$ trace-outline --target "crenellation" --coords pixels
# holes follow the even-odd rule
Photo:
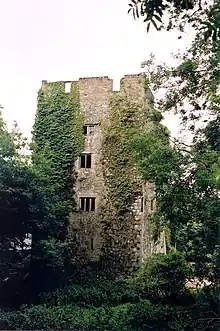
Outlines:
[[[136,85],[135,90],[139,84],[140,90],[142,89],[141,83],[145,81],[145,77],[142,72],[138,74],[134,74],[126,75],[120,80],[120,86],[119,90],[114,91],[113,86],[114,80],[110,78],[107,76],[101,76],[85,77],[81,77],[77,80],[72,80],[74,81],[69,80],[63,81],[49,82],[46,80],[42,80],[42,87],[48,84],[51,85],[58,83],[62,83],[65,87],[65,83],[69,83],[76,84],[80,86],[84,86],[83,90],[84,89],[88,88],[88,92],[93,90],[99,86],[99,92],[100,94],[103,89],[103,91],[107,89],[109,93],[110,92],[116,93],[120,93],[121,89],[124,90],[131,84],[129,89],[134,89],[134,84]]]

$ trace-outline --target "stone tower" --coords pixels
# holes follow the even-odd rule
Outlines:
[[[71,232],[76,236],[78,251],[74,258],[74,262],[82,264],[98,261],[102,254],[103,243],[102,232],[102,223],[99,214],[102,207],[102,199],[105,194],[105,187],[101,162],[103,136],[101,122],[109,120],[109,105],[112,95],[118,95],[122,97],[126,94],[131,101],[136,100],[141,104],[152,103],[153,97],[149,89],[145,88],[145,77],[141,74],[135,75],[126,75],[120,80],[120,91],[113,91],[113,80],[106,77],[97,77],[81,78],[77,81],[73,82],[65,82],[64,87],[66,93],[70,93],[72,84],[76,84],[78,88],[79,94],[80,108],[84,118],[83,134],[84,136],[84,149],[82,153],[75,162],[74,168],[77,175],[75,190],[76,211],[71,215],[70,222]],[[161,240],[155,244],[151,242],[150,235],[149,217],[155,209],[155,203],[153,187],[148,183],[142,182],[142,194],[135,201],[132,207],[135,223],[131,224],[134,240],[132,248],[134,252],[133,263],[141,263],[146,257],[155,252],[166,252],[165,245],[165,238],[161,235]],[[48,82],[44,81],[42,85],[46,86]]]

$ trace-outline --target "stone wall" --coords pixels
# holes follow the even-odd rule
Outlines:
[[[108,112],[109,96],[113,88],[113,81],[107,77],[97,77],[92,78],[87,78],[79,79],[78,84],[79,90],[81,111],[83,112],[86,130],[84,137],[85,137],[84,154],[91,154],[91,168],[80,168],[80,158],[76,161],[75,168],[78,174],[75,191],[76,193],[75,197],[78,204],[78,211],[71,216],[71,227],[73,231],[78,233],[80,243],[79,248],[79,254],[76,254],[76,258],[80,257],[81,263],[85,262],[98,260],[101,253],[100,223],[97,215],[99,210],[100,203],[100,199],[103,195],[104,189],[102,172],[100,159],[102,142],[101,124],[102,120],[106,120],[108,117]],[[95,198],[95,212],[86,212],[80,211],[80,198]]]
[[[127,75],[122,78],[120,84],[120,91],[113,91],[113,81],[107,77],[99,77],[81,78],[75,82],[68,82],[69,85],[73,84],[78,86],[81,111],[84,116],[84,135],[85,141],[83,155],[91,155],[91,168],[81,168],[81,157],[77,160],[74,167],[77,174],[77,179],[75,189],[75,197],[77,204],[77,210],[71,215],[70,224],[70,232],[75,234],[78,242],[78,252],[74,256],[74,261],[83,264],[93,261],[98,261],[100,257],[102,245],[101,230],[101,221],[99,217],[99,212],[102,207],[101,203],[105,190],[101,163],[102,145],[102,140],[101,123],[109,119],[109,103],[112,95],[117,94],[126,97],[131,101],[150,108],[153,98],[151,91],[145,87],[145,77],[141,74],[137,75]],[[136,255],[137,261],[142,261],[148,256],[154,252],[165,252],[165,243],[163,235],[157,244],[151,242],[150,237],[150,231],[149,218],[155,207],[155,203],[153,187],[147,183],[142,183],[143,189],[143,194],[136,201],[132,209],[135,216],[135,223],[133,231],[136,233]],[[84,209],[88,200],[91,208],[91,202],[90,198],[95,198],[95,211],[82,211],[82,198],[84,198]],[[43,81],[45,87],[47,82]],[[70,89],[67,93],[72,93]]]

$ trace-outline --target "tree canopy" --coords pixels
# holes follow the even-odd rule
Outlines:
[[[137,137],[134,143],[137,153],[141,171],[146,179],[154,183],[157,197],[157,210],[152,219],[156,232],[163,228],[168,228],[170,232],[170,249],[174,247],[182,252],[194,268],[194,275],[202,278],[207,277],[216,285],[218,281],[219,255],[219,227],[220,221],[219,204],[220,148],[219,144],[220,130],[219,122],[220,114],[219,82],[220,74],[219,23],[219,1],[214,1],[210,3],[199,1],[132,1],[131,10],[135,10],[134,14],[135,18],[142,15],[148,23],[155,19],[161,23],[159,28],[165,28],[165,24],[162,20],[166,12],[169,17],[167,31],[176,26],[182,30],[181,25],[187,23],[195,29],[195,37],[189,48],[182,54],[175,55],[174,65],[158,64],[154,56],[141,64],[145,71],[147,82],[156,96],[154,106],[163,114],[167,113],[180,116],[182,125],[182,131],[191,135],[192,139],[184,142],[180,138],[170,139],[170,145],[165,144],[158,136],[144,135]]]
[[[165,29],[169,31],[174,28],[178,28],[182,32],[186,24],[190,24],[194,28],[198,28],[206,41],[209,38],[216,42],[220,37],[220,29],[219,10],[220,4],[219,0],[213,0],[209,1],[205,0],[130,0],[128,12],[133,14],[134,19],[142,17],[144,22],[147,23],[147,32],[152,24],[157,30]]]

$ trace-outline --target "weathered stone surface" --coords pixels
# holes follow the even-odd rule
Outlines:
[[[77,85],[79,89],[80,106],[85,120],[85,126],[87,126],[87,133],[85,137],[84,153],[91,153],[91,168],[80,168],[80,157],[76,162],[74,166],[77,175],[77,179],[75,189],[75,198],[79,209],[71,215],[70,224],[70,231],[76,234],[79,242],[78,248],[78,252],[74,257],[74,261],[84,264],[93,261],[98,261],[101,255],[102,243],[101,233],[102,221],[99,216],[99,212],[102,207],[101,202],[105,192],[101,161],[102,147],[102,141],[101,122],[109,119],[109,106],[110,98],[116,93],[122,96],[125,96],[134,103],[141,104],[146,107],[151,107],[153,96],[150,90],[144,86],[145,78],[142,74],[137,75],[128,75],[122,78],[120,84],[120,91],[113,91],[113,81],[107,77],[99,77],[81,78],[71,84]],[[131,260],[131,266],[142,261],[152,253],[161,252],[165,253],[165,237],[163,233],[158,243],[152,243],[150,235],[150,229],[149,218],[156,207],[153,186],[148,183],[142,183],[142,195],[135,202],[131,210],[135,216],[135,223],[131,224],[130,232],[131,230],[136,242],[129,243],[133,251],[134,255]],[[85,212],[80,211],[80,198],[95,198],[95,211]],[[49,93],[51,84],[44,80],[42,84],[45,90]],[[124,242],[127,244],[128,237]]]

